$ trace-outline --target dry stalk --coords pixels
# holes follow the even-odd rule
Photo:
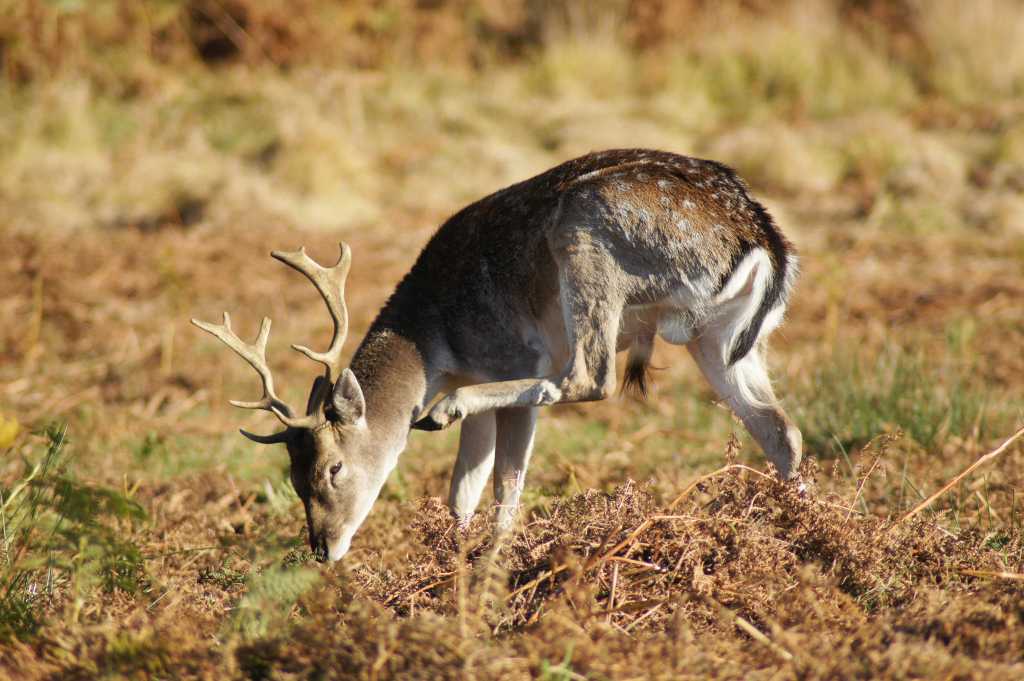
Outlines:
[[[965,575],[977,577],[986,577],[1000,579],[1005,579],[1015,581],[1024,581],[1024,573],[1014,573],[1003,571],[995,571],[964,569],[960,569],[958,573]]]
[[[668,601],[661,601],[649,609],[642,615],[635,619],[624,627],[624,631],[628,632],[635,627],[658,611]],[[644,603],[645,606],[649,601]]]
[[[514,597],[527,590],[537,588],[546,579],[551,579],[553,584],[553,578],[560,573],[569,569],[571,567],[567,564],[562,564],[546,572],[541,573],[538,577],[513,591],[506,597],[506,601],[510,601]]]
[[[780,645],[771,640],[770,638],[738,614],[727,608],[716,600],[710,597],[704,596],[704,600],[712,607],[716,609],[722,617],[733,622],[738,627],[754,639],[767,647],[779,657],[785,661],[793,661],[794,655]]]
[[[410,599],[420,594],[440,586],[446,585],[454,581],[456,572],[452,571],[453,572],[443,573],[443,578],[439,580],[430,583],[405,596]],[[404,596],[401,592],[396,592],[384,602],[384,606],[389,606]]]
[[[857,503],[869,478],[881,459],[882,454],[880,452],[873,461],[867,472],[863,477],[858,485],[856,492],[851,504],[845,520],[849,521],[853,513]]]
[[[615,606],[615,599],[619,573],[619,563],[615,562],[613,565],[613,571],[612,580],[608,603],[608,610],[606,616],[606,623],[611,623],[611,616]]]
[[[702,483],[733,470],[744,470],[769,480],[775,480],[772,477],[743,464],[729,464],[711,473],[699,477],[692,483],[679,495],[669,505],[666,510],[671,511],[695,489]]]
[[[1024,427],[1021,427],[1004,441],[1001,445],[994,450],[984,455],[963,471],[952,479],[941,488],[904,515],[889,528],[889,532],[893,531],[896,527],[929,506],[937,499],[968,475],[981,466],[1003,453],[1015,441],[1024,434]]]

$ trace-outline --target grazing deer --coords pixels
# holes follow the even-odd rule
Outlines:
[[[453,512],[463,524],[471,518],[492,468],[499,531],[514,522],[533,443],[538,406],[606,399],[616,388],[616,352],[629,349],[623,384],[646,393],[646,375],[655,336],[687,348],[716,392],[737,414],[784,479],[794,479],[801,456],[802,436],[777,403],[764,365],[764,340],[781,321],[798,266],[792,247],[734,172],[719,163],[651,150],[612,150],[583,156],[493,194],[461,210],[440,227],[378,315],[346,369],[340,359],[348,323],[343,291],[352,256],[344,243],[337,265],[324,269],[301,251],[271,255],[306,276],[324,299],[334,323],[333,340],[324,354],[297,345],[293,348],[327,368],[313,383],[304,416],[277,397],[265,356],[270,320],[264,319],[255,344],[246,344],[232,331],[227,313],[219,326],[192,320],[244,358],[262,376],[263,399],[232,405],[271,411],[287,428],[270,436],[241,433],[258,443],[286,443],[291,459],[291,479],[305,506],[311,547],[319,561],[343,557],[405,446],[410,429],[438,430],[461,420],[460,442],[448,499]]]

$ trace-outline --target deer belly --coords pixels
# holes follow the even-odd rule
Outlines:
[[[695,337],[695,326],[692,316],[688,311],[668,310],[659,317],[657,324],[657,335],[666,342],[675,345],[684,345]]]

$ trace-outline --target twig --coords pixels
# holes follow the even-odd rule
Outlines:
[[[780,645],[774,642],[766,635],[741,616],[723,605],[713,598],[705,596],[704,598],[707,603],[717,609],[720,615],[732,621],[735,625],[741,629],[755,640],[765,645],[777,655],[785,661],[793,661],[794,655]]]
[[[666,572],[667,570],[660,566],[651,563],[622,556],[612,556],[606,559],[610,562],[622,563],[642,567],[658,572]],[[646,570],[641,570],[640,574]]]
[[[163,552],[144,554],[141,557],[145,560],[153,560],[170,556],[187,553],[200,552],[210,550],[216,550],[223,547],[212,545],[210,546],[206,546],[176,549]]]
[[[1014,573],[1003,571],[991,571],[967,569],[961,569],[957,572],[961,574],[977,577],[987,577],[1017,581],[1024,581],[1024,574],[1020,573]]]
[[[849,521],[854,511],[854,507],[855,507],[871,474],[877,466],[881,458],[881,452],[875,458],[871,465],[859,484],[845,520]]]
[[[611,617],[615,604],[615,598],[618,579],[619,563],[615,562],[613,565],[613,571],[612,580],[608,603],[608,611],[606,615],[606,622],[611,623]]]
[[[979,467],[1001,454],[1016,440],[1024,434],[1024,427],[1021,427],[994,450],[983,456],[941,488],[904,515],[889,528],[890,533],[897,526],[925,509],[946,492]]]
[[[446,573],[444,578],[434,582],[430,583],[423,587],[409,594],[396,593],[386,600],[384,604],[385,606],[389,605],[402,598],[412,598],[421,593],[423,593],[439,586],[442,586],[454,581],[455,572]]]
[[[613,531],[605,535],[597,549],[588,558],[580,572],[581,575],[588,572],[598,560],[598,556],[603,555],[603,551],[610,539],[621,531],[624,523],[620,522]]]
[[[604,562],[608,560],[620,550],[637,539],[638,536],[655,521],[648,517],[629,534],[629,535],[601,557],[594,565],[599,566]]]
[[[710,473],[699,477],[692,483],[670,503],[666,510],[671,511],[701,483],[732,470],[739,470],[746,471],[772,482],[777,482],[777,478],[742,464],[730,464]],[[822,499],[812,498],[809,501],[827,506],[842,511],[851,512],[851,508]],[[684,516],[659,515],[651,518],[656,520],[665,519],[688,519]],[[853,509],[853,513],[859,512]]]
[[[551,578],[560,573],[568,569],[568,565],[563,564],[549,571],[542,573],[535,579],[527,583],[508,594],[506,601],[510,600],[517,595],[533,587],[537,586],[546,579]]]
[[[659,607],[667,603],[669,599],[648,599],[648,600],[629,602],[615,607],[592,613],[592,616],[603,615],[609,615],[616,612],[632,612]]]
[[[624,629],[627,633],[636,626],[659,610],[664,605],[666,601],[663,601],[658,603],[645,612],[644,614],[630,622]]]
[[[772,477],[743,464],[729,464],[711,473],[699,477],[692,483],[667,507],[666,511],[671,511],[699,485],[704,482],[732,470],[743,470],[748,471],[768,480],[773,480]]]
[[[774,642],[749,622],[737,614],[734,614],[735,620],[735,624],[753,638],[767,646],[780,657],[786,661],[790,661],[794,659],[794,655],[781,646]]]

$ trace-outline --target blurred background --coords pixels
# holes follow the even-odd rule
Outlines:
[[[717,158],[737,167],[759,193],[844,204],[873,224],[911,232],[963,227],[986,230],[1020,229],[1024,134],[1019,111],[1024,81],[1024,18],[1019,0],[811,0],[804,2],[742,0],[364,0],[4,0],[0,16],[0,56],[4,92],[0,110],[0,189],[6,222],[65,229],[218,225],[244,218],[345,231],[447,214],[463,203],[588,150],[619,146],[650,146]]]

